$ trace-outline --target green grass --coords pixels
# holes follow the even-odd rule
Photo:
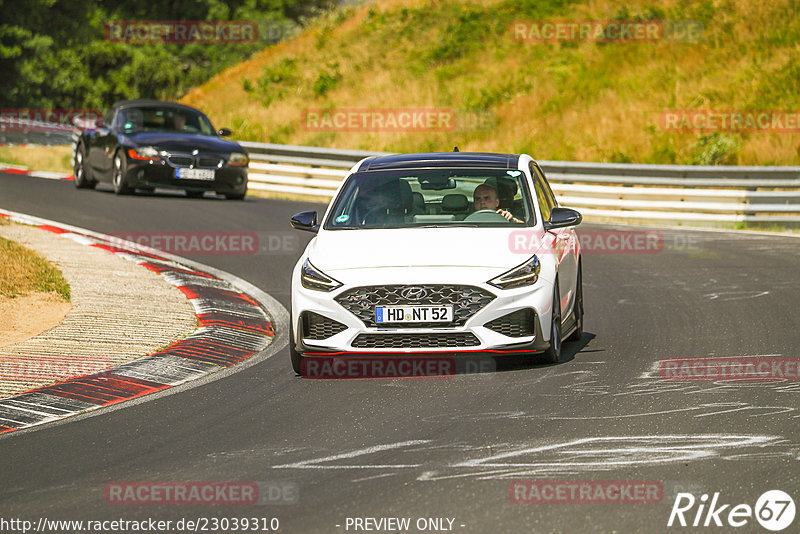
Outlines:
[[[208,111],[215,123],[234,126],[234,136],[244,140],[406,152],[453,148],[507,152],[529,151],[538,159],[698,164],[800,164],[800,133],[750,132],[680,132],[663,130],[658,117],[664,110],[797,110],[800,106],[800,19],[796,0],[755,3],[743,0],[632,0],[628,2],[605,0],[492,0],[476,1],[422,0],[407,4],[397,0],[380,0],[367,6],[335,12],[311,25],[297,38],[264,51],[188,93],[183,101]],[[449,108],[458,112],[491,113],[495,118],[490,129],[390,132],[316,131],[303,127],[303,109],[390,108]],[[693,21],[704,26],[698,42],[577,42],[533,43],[514,40],[509,29],[513,21],[582,20],[640,20]]]
[[[35,252],[7,239],[0,238],[0,257],[4,258],[0,266],[0,297],[14,298],[32,293],[44,293],[55,292],[65,301],[70,302],[70,287],[59,270],[40,255]]]

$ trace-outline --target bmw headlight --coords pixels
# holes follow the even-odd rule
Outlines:
[[[301,268],[301,282],[303,287],[310,289],[329,292],[334,290],[343,284],[323,273],[311,264],[310,259],[306,259]]]
[[[146,146],[128,150],[128,153],[131,158],[139,160],[159,160],[159,154],[158,150],[154,147],[150,146]]]
[[[489,281],[487,283],[501,289],[511,289],[531,285],[537,282],[541,266],[538,257],[535,255],[524,263]]]
[[[249,162],[249,158],[243,153],[237,153],[233,152],[230,156],[228,161],[230,165],[237,166],[246,166]]]

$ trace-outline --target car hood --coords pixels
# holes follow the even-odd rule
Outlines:
[[[420,228],[398,229],[340,230],[322,232],[309,244],[308,255],[314,265],[325,272],[331,273],[340,270],[392,267],[437,267],[441,266],[470,267],[511,268],[520,264],[541,248],[540,239],[530,238],[539,234],[532,228],[471,228]],[[528,236],[528,242],[536,245],[521,248],[512,246],[519,233]]]
[[[190,134],[151,132],[138,132],[124,136],[135,146],[153,146],[160,150],[183,152],[190,152],[195,149],[223,153],[243,151],[238,143],[213,136],[209,136]]]

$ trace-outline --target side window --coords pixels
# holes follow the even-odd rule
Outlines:
[[[538,172],[541,177],[545,192],[547,196],[550,203],[551,207],[557,207],[558,203],[548,181],[547,181],[543,171],[536,165]]]
[[[551,202],[547,195],[540,171],[532,162],[530,165],[530,171],[533,178],[534,184],[538,205],[539,205],[543,221],[547,221],[550,217],[552,206]]]

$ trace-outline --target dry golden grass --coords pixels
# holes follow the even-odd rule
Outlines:
[[[10,240],[0,238],[0,256],[2,260],[0,264],[0,298],[13,298],[34,293],[52,293],[65,301],[70,301],[70,287],[59,270],[37,253]]]
[[[0,161],[17,165],[22,165],[34,170],[50,171],[72,173],[71,160],[71,147],[67,146],[4,146],[0,145]]]
[[[669,19],[691,19],[703,16],[703,9],[713,9],[704,28],[704,40],[695,44],[666,43],[550,44],[519,43],[502,33],[475,34],[477,45],[451,60],[435,61],[423,57],[446,40],[460,13],[478,13],[482,25],[517,7],[500,0],[452,4],[436,0],[380,0],[372,4],[322,18],[296,38],[267,49],[188,93],[182,102],[205,109],[217,125],[231,127],[238,138],[259,141],[393,151],[450,150],[455,143],[463,150],[528,151],[541,159],[691,163],[697,156],[699,133],[664,132],[659,125],[660,112],[671,109],[708,109],[727,110],[767,109],[790,110],[798,108],[794,90],[769,87],[770,80],[788,66],[800,62],[800,49],[792,38],[783,37],[798,34],[798,16],[791,0],[760,3],[738,0],[718,0],[697,6],[678,0],[588,1],[562,9],[550,19],[610,19],[627,9],[630,16],[645,15],[654,4]],[[451,132],[311,132],[303,123],[305,109],[360,108],[414,108],[433,107],[463,110],[479,101],[483,90],[488,101],[484,109],[497,117],[494,129]],[[800,136],[796,133],[732,133],[738,149],[726,157],[739,164],[800,164]],[[244,91],[243,79],[256,88],[265,68],[275,68],[284,58],[296,62],[296,81],[265,106],[259,93]],[[323,94],[314,93],[314,81],[325,70],[338,72],[342,78]],[[403,27],[403,16],[423,16],[419,29]],[[424,25],[427,11],[434,22]]]

